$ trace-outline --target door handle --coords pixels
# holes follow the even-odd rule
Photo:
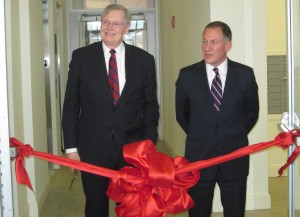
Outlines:
[[[293,116],[293,118],[294,126],[292,127],[290,126],[289,119],[289,114],[288,112],[284,112],[282,115],[280,125],[279,125],[282,131],[286,132],[290,131],[294,129],[300,129],[300,121],[298,115],[299,114],[295,112]],[[300,146],[300,139],[298,136],[295,140],[295,144],[298,146]]]

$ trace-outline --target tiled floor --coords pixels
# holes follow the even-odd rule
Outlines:
[[[49,194],[40,213],[39,217],[84,217],[84,197],[81,184],[81,178],[79,173],[75,180],[71,189],[69,191],[69,187],[74,173],[71,173],[69,168],[61,167],[61,169],[55,171],[51,177],[51,189]],[[288,207],[287,182],[288,182],[286,177],[282,177],[278,179],[276,178],[269,178],[269,188],[271,196],[272,205],[272,209],[252,211],[246,211],[245,217],[288,217]],[[117,217],[114,213],[114,202],[112,202],[111,205],[110,217]],[[176,214],[176,217],[188,217],[187,212]],[[213,213],[211,217],[223,217],[223,213]],[[157,147],[159,151],[165,152],[158,143]],[[172,215],[167,215],[167,217],[172,217]]]

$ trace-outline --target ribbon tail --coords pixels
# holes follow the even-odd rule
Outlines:
[[[278,170],[279,177],[283,174],[284,170],[295,161],[295,159],[299,156],[300,152],[300,148],[298,145],[296,148],[288,159],[286,163]]]
[[[18,158],[16,161],[15,165],[16,179],[19,184],[24,184],[26,185],[34,192],[28,175],[24,166],[24,159]]]

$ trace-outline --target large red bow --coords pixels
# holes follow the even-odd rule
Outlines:
[[[200,174],[198,170],[178,174],[174,173],[176,169],[183,167],[190,163],[182,157],[177,157],[173,159],[165,154],[156,151],[154,144],[149,140],[144,141],[134,143],[124,146],[124,156],[126,161],[137,168],[125,167],[120,170],[118,176],[110,181],[109,188],[107,192],[108,196],[115,201],[122,202],[119,206],[116,207],[116,212],[119,217],[164,217],[168,213],[175,214],[188,209],[194,206],[194,203],[186,191],[199,180]]]

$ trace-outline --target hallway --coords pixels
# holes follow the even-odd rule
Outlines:
[[[51,189],[42,209],[39,216],[42,217],[84,217],[84,197],[81,184],[80,175],[78,175],[73,184],[71,189],[69,191],[69,188],[73,175],[69,168],[61,167],[61,169],[53,171],[53,173],[51,176]],[[282,177],[280,178],[269,178],[269,190],[271,197],[272,209],[250,211],[246,211],[245,217],[288,217],[288,190],[287,186],[288,182],[288,177]],[[114,213],[114,202],[112,202],[111,205],[110,217],[117,217]],[[158,150],[165,153],[167,152],[160,143],[157,146]],[[212,217],[223,217],[223,213],[213,213]],[[187,212],[186,212],[175,215],[177,217],[187,217]],[[174,215],[167,215],[167,217],[171,217]]]

